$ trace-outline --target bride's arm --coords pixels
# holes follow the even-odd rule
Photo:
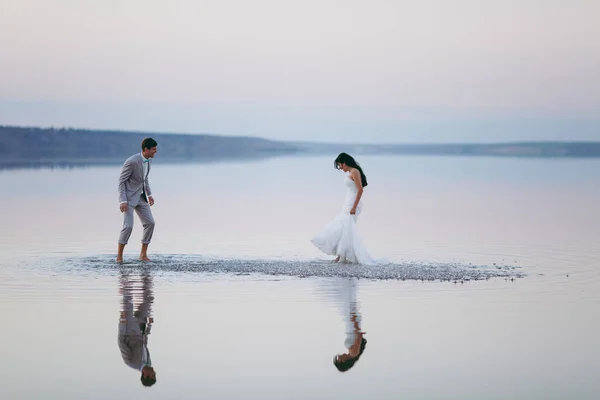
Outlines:
[[[353,169],[351,173],[351,175],[355,184],[357,188],[357,193],[355,201],[352,208],[350,212],[351,214],[355,214],[356,210],[357,207],[363,192],[363,188],[362,183],[361,176],[358,170],[354,169]]]

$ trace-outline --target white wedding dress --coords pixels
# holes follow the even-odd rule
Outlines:
[[[358,190],[353,180],[347,174],[343,181],[346,188],[346,195],[344,203],[340,212],[337,217],[323,228],[323,230],[312,238],[311,242],[318,248],[326,254],[334,256],[340,256],[339,262],[358,264],[371,265],[378,263],[367,251],[357,231],[356,224],[357,218],[362,209],[362,198],[359,202],[356,209],[356,215],[349,214],[354,204]]]
[[[327,302],[331,302],[337,307],[344,324],[345,339],[344,346],[347,350],[355,343],[357,333],[362,331],[362,316],[360,310],[360,303],[357,296],[358,286],[358,280],[353,278],[333,278],[335,279],[321,280],[316,287],[317,294]],[[358,331],[354,325],[354,319],[356,319],[358,326]]]

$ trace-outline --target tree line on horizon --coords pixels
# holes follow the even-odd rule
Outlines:
[[[224,136],[209,134],[185,134],[138,132],[111,130],[95,130],[72,128],[49,128],[6,126],[0,125],[0,165],[24,165],[62,163],[73,164],[121,163],[132,154],[141,150],[140,145],[143,138],[151,136],[159,142],[159,158],[166,161],[180,160],[184,161],[245,158],[260,158],[283,155],[336,154],[343,151],[360,155],[371,154],[479,156],[514,157],[568,157],[589,158],[600,157],[600,142],[522,142],[479,144],[475,143],[457,144],[360,144],[297,142],[279,141],[247,136]]]

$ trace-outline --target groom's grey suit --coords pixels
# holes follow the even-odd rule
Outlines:
[[[150,206],[148,203],[148,197],[152,194],[148,180],[148,176],[150,171],[150,159],[147,160],[139,153],[128,158],[124,163],[122,167],[118,185],[119,199],[120,204],[127,203],[128,207],[124,215],[124,220],[122,229],[119,238],[119,244],[127,244],[133,228],[133,211],[136,211],[143,225],[142,244],[149,244],[153,234],[155,223]],[[146,163],[147,168],[143,167]]]

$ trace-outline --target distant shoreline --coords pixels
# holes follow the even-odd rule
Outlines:
[[[344,151],[356,155],[439,156],[473,157],[548,158],[600,158],[600,142],[538,141],[496,143],[384,144],[353,144],[271,140],[255,137],[158,133],[105,130],[64,129],[6,126],[0,126],[0,168],[62,167],[122,164],[127,157],[139,150],[141,140],[149,135],[159,142],[159,156],[162,163],[191,163],[253,160],[292,155],[304,156],[334,154]]]

